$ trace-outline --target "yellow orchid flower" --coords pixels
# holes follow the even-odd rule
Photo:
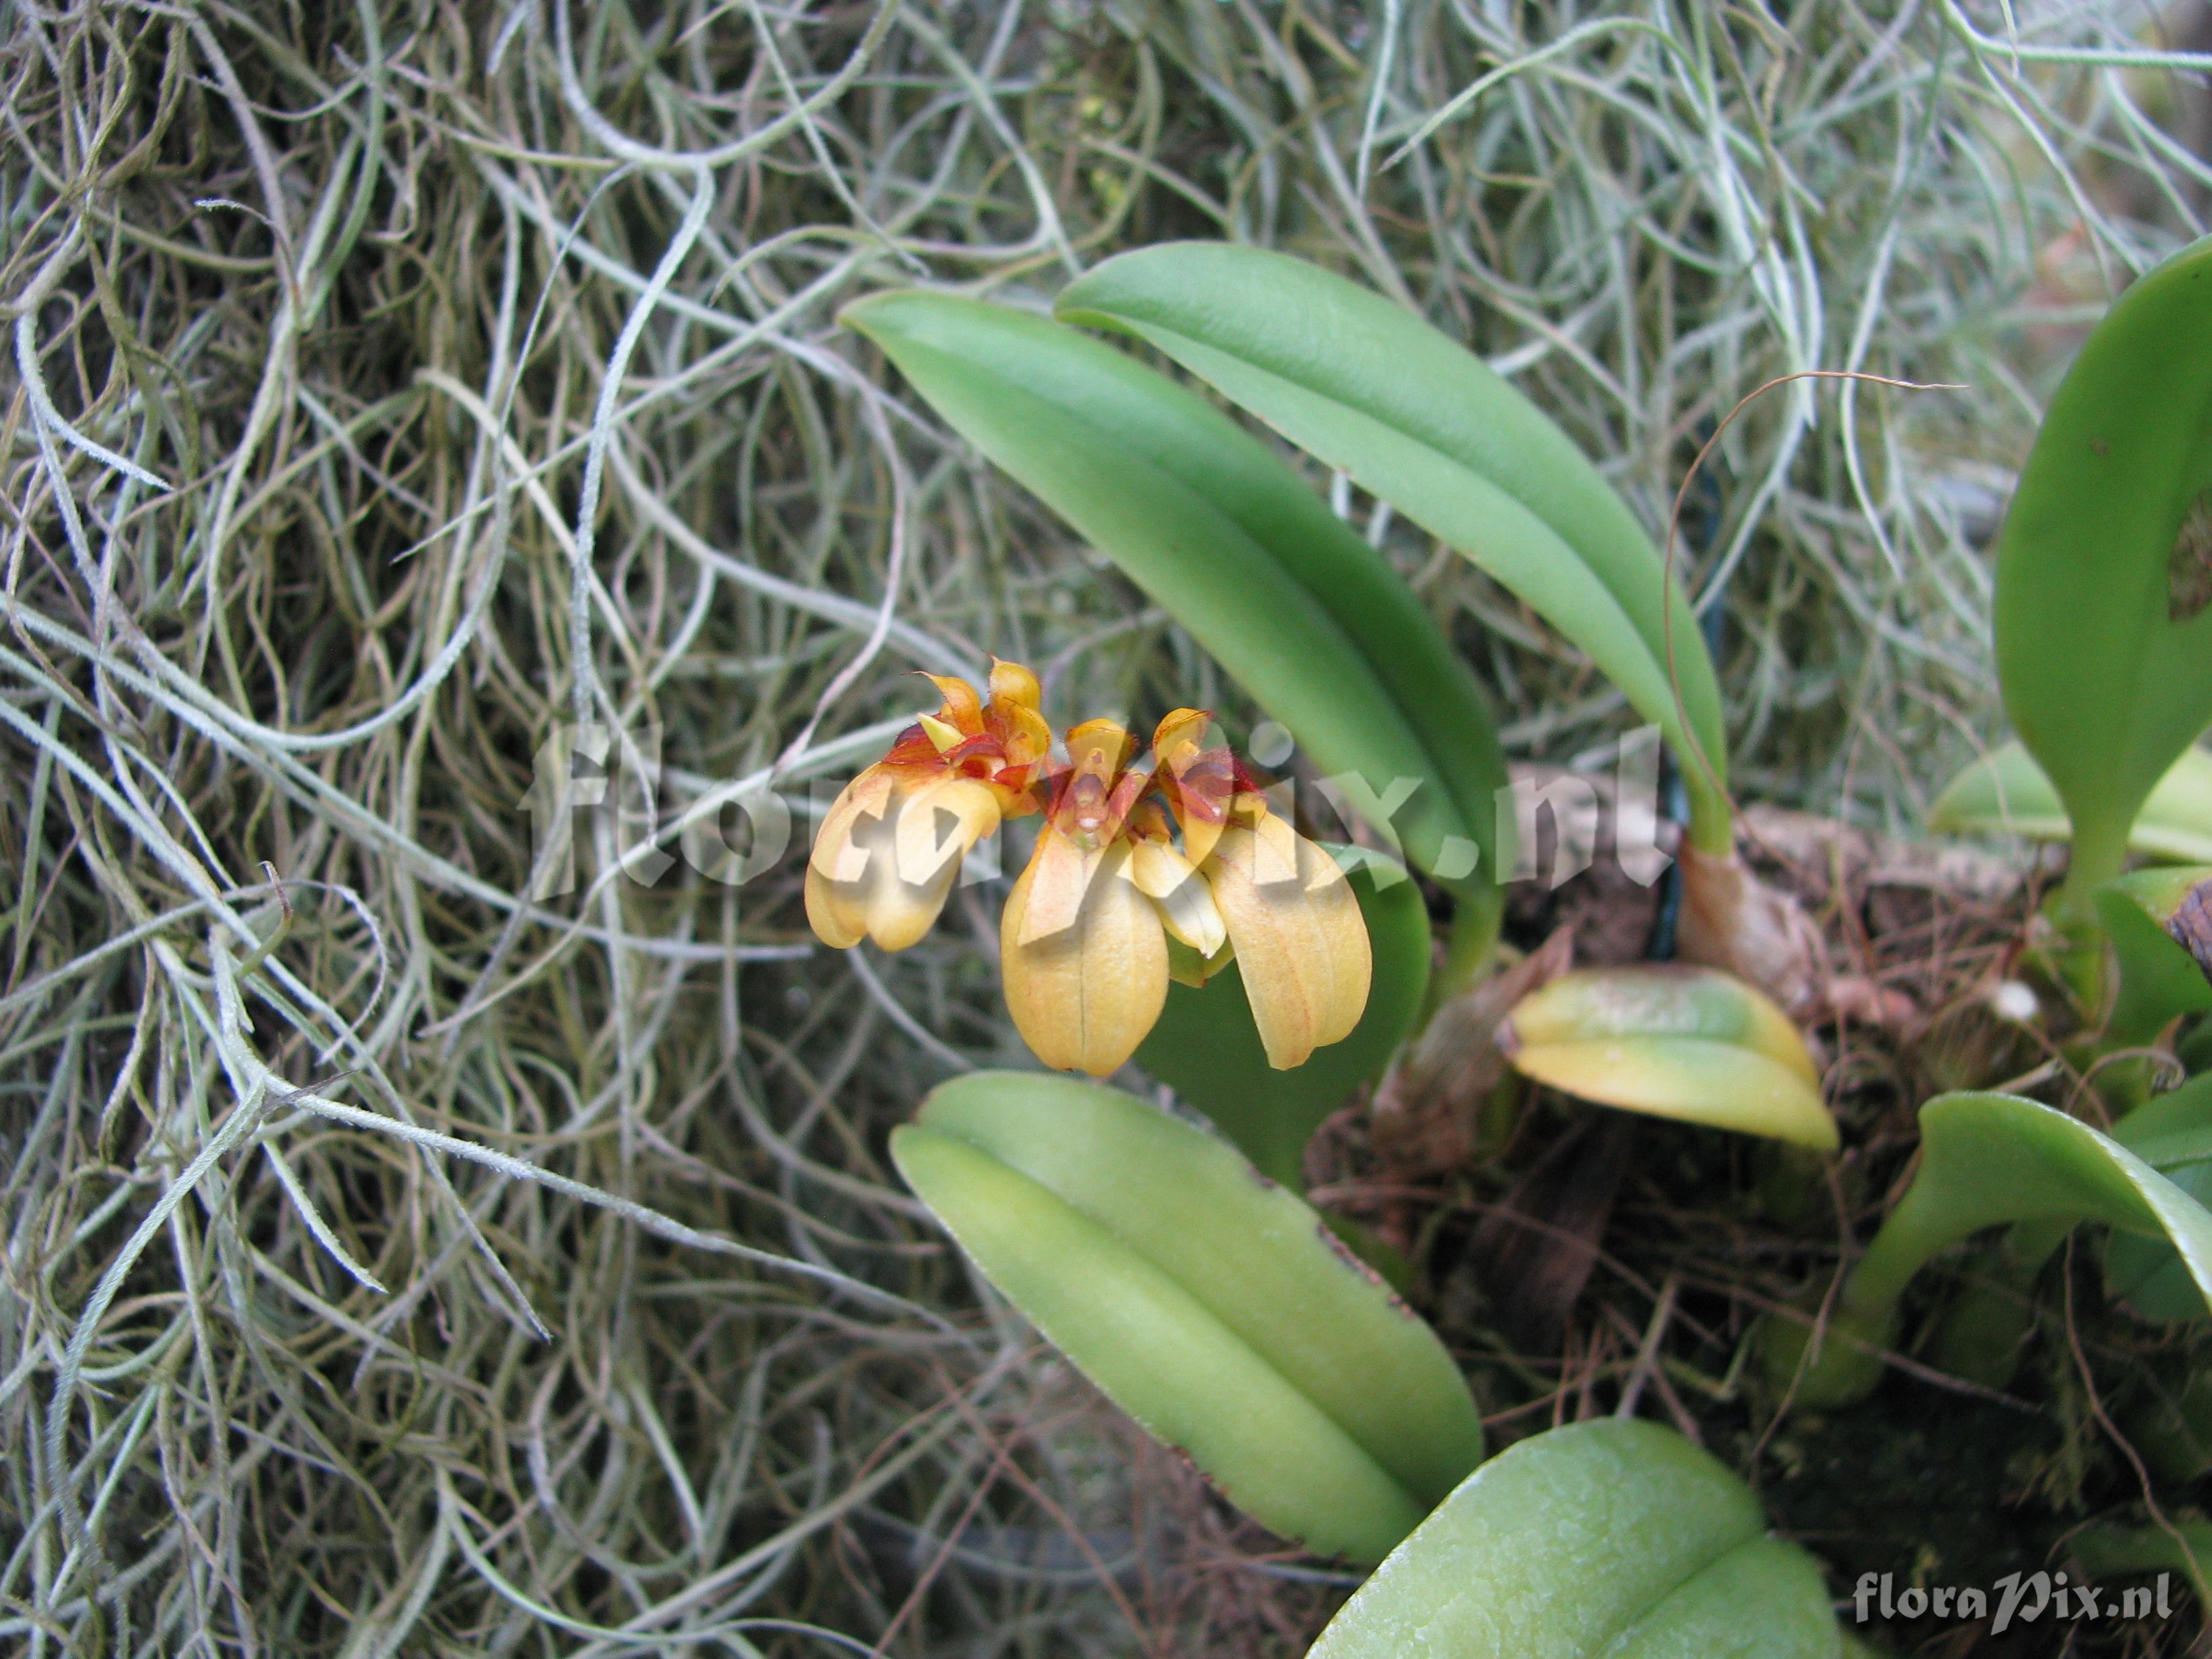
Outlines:
[[[945,701],[842,791],[818,830],[805,881],[808,918],[824,942],[845,949],[866,938],[891,951],[923,938],[941,911],[964,854],[1008,817],[1045,812],[1034,854],[1008,896],[1000,932],[1007,1008],[1025,1042],[1048,1066],[1106,1076],[1125,1064],[1159,1018],[1170,976],[1198,985],[1234,956],[1271,1066],[1288,1069],[1351,1032],[1366,1006],[1372,963],[1364,920],[1346,878],[1333,860],[1268,807],[1259,784],[1225,746],[1206,744],[1207,714],[1178,708],[1155,728],[1151,769],[1133,768],[1136,741],[1117,723],[1094,720],[1066,732],[1066,763],[1054,765],[1035,675],[1005,661],[993,668],[988,703],[960,679],[933,678]]]
[[[1372,967],[1369,942],[1356,899],[1336,862],[1269,810],[1256,784],[1225,749],[1206,749],[1198,739],[1207,717],[1190,709],[1175,711],[1156,728],[1152,772],[1127,770],[1133,744],[1110,722],[1095,721],[1068,732],[1069,767],[1060,779],[1031,861],[1011,894],[1001,922],[1002,970],[1009,1009],[1026,1042],[1048,1065],[1107,1076],[1127,1060],[1158,1018],[1170,973],[1170,937],[1210,969],[1235,954],[1270,1065],[1283,1070],[1303,1063],[1316,1048],[1347,1036],[1365,1008]],[[1145,795],[1156,790],[1174,811],[1185,844],[1174,847],[1164,812]]]
[[[902,950],[924,938],[941,912],[964,855],[1005,818],[1037,810],[1033,791],[1048,757],[1051,732],[1038,709],[1039,684],[1032,672],[1018,665],[994,660],[986,704],[966,681],[930,675],[945,700],[936,714],[924,714],[897,739],[884,759],[865,770],[842,791],[817,831],[804,881],[805,908],[815,933],[828,945],[848,949],[866,936],[886,951]]]
[[[1135,746],[1127,732],[1109,721],[1094,720],[1066,732],[1069,764],[1060,777],[1031,860],[1014,885],[1000,919],[1001,965],[1007,1006],[1025,1042],[1048,1066],[1106,1076],[1125,1062],[1159,1017],[1168,982],[1168,954],[1159,911],[1133,878],[1128,815],[1150,778],[1127,767]]]

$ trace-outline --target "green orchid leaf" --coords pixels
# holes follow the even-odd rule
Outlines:
[[[1364,1224],[1347,1215],[1322,1212],[1322,1219],[1337,1239],[1362,1262],[1373,1270],[1391,1291],[1402,1297],[1415,1294],[1417,1277],[1413,1264],[1398,1249]]]
[[[1946,785],[1927,812],[1928,827],[1940,832],[2017,836],[2033,840],[2067,841],[2073,831],[2056,787],[2021,744],[2011,740],[1975,761]],[[2154,787],[2129,830],[2128,848],[2145,857],[2182,862],[2212,862],[2212,753],[2191,744]]]
[[[1303,1151],[1316,1128],[1362,1085],[1377,1079],[1413,1027],[1425,1002],[1431,964],[1431,922],[1419,887],[1395,864],[1347,849],[1330,848],[1346,864],[1367,927],[1373,959],[1373,975],[1366,1011],[1350,1035],[1286,1072],[1270,1067],[1233,961],[1200,987],[1172,984],[1159,1020],[1138,1051],[1138,1063],[1211,1119],[1265,1174],[1295,1191],[1303,1190]]]
[[[1232,1501],[1262,1523],[1319,1553],[1378,1560],[1475,1465],[1483,1449],[1480,1423],[1462,1377],[1433,1333],[1336,1243],[1319,1217],[1290,1192],[1264,1179],[1230,1146],[1127,1096],[1086,1083],[1035,1073],[976,1073],[941,1085],[891,1140],[900,1172],[994,1285],[1103,1391],[1158,1438],[1187,1454]]]
[[[2212,1203],[2212,1077],[2199,1077],[2127,1114],[2112,1127],[2112,1136],[2201,1204]],[[2205,1301],[2178,1253],[2166,1238],[2116,1231],[2108,1241],[2104,1259],[2107,1291],[2127,1302],[2143,1318],[2161,1322],[2202,1319],[2206,1314]]]
[[[2212,878],[2212,867],[2191,866],[2136,871],[2100,886],[2091,896],[2117,958],[2118,982],[2107,1030],[2111,1041],[2124,1047],[2150,1042],[2177,1016],[2212,1012],[2212,979],[2169,928],[2192,896]]]
[[[848,307],[842,319],[877,343],[940,415],[985,455],[1034,492],[1170,613],[1299,743],[1375,829],[1459,896],[1479,939],[1495,934],[1498,873],[1512,866],[1511,826],[1495,808],[1508,775],[1483,696],[1431,616],[1383,558],[1339,519],[1277,454],[1195,393],[1092,338],[1026,313],[937,294],[881,293]]]
[[[1996,1093],[1954,1093],[1931,1101],[1921,1109],[1922,1151],[1916,1178],[1848,1278],[1818,1346],[1806,1357],[1813,1333],[1796,1321],[1778,1317],[1768,1328],[1765,1352],[1769,1377],[1808,1407],[1844,1405],[1864,1396],[1879,1379],[1882,1364],[1875,1350],[1894,1346],[1900,1297],[1912,1276],[1936,1254],[1986,1226],[2023,1221],[2073,1224],[2090,1219],[2172,1243],[2202,1301],[2212,1300],[2212,1212],[2118,1140],[2049,1107],[2025,1098]]]
[[[2089,1580],[2166,1571],[2183,1573],[2204,1606],[2212,1607],[2212,1522],[2186,1521],[2166,1526],[2092,1528],[2076,1535],[2070,1545],[2080,1575]],[[2178,1612],[2170,1603],[2160,1605],[2154,1595],[2152,1610],[2161,1617]],[[2114,1598],[2106,1598],[2109,1608]]]
[[[1773,1138],[1828,1152],[1840,1144],[1837,1125],[1822,1101],[1817,1069],[1801,1035],[1779,1007],[1745,982],[1719,970],[1672,963],[1582,970],[1556,979],[1516,1004],[1499,1036],[1515,1068],[1537,1081],[1597,1103]]]
[[[1514,1445],[1469,1477],[1352,1595],[1310,1651],[1309,1659],[1837,1659],[1841,1638],[1820,1568],[1802,1549],[1767,1536],[1757,1498],[1732,1471],[1674,1431],[1644,1421],[1605,1419],[1551,1430]]]
[[[2049,406],[2009,506],[1998,544],[1994,635],[2003,697],[2014,728],[2054,785],[2075,832],[2069,891],[2078,898],[2120,872],[2130,830],[2148,796],[2212,719],[2212,238],[2199,241],[2133,283],[2090,333]]]
[[[1715,674],[1693,617],[1644,528],[1577,447],[1542,411],[1468,350],[1389,299],[1304,261],[1255,247],[1190,241],[1142,249],[1107,260],[1067,286],[1055,306],[1061,319],[1133,333],[1481,567],[1578,646],[1678,750],[1692,795],[1692,832],[1705,852],[1729,851],[1730,817],[1724,794],[1726,736]]]
[[[2126,1114],[2112,1127],[2111,1138],[2153,1167],[2162,1171],[2212,1159],[2212,1076],[2194,1079]]]

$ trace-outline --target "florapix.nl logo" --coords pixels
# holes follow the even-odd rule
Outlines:
[[[1911,1622],[1929,1617],[1967,1625],[1990,1619],[1990,1636],[2000,1636],[2013,1627],[2041,1622],[2126,1621],[2172,1616],[2171,1574],[2161,1571],[2151,1583],[2104,1589],[2071,1581],[2067,1572],[2039,1570],[2027,1574],[2016,1571],[1999,1577],[1990,1588],[1912,1585],[1897,1589],[1892,1574],[1862,1573],[1850,1601],[1855,1622],[1863,1625],[1875,1618]]]
[[[711,881],[739,886],[768,873],[805,842],[843,787],[844,769],[809,768],[804,781],[779,776],[778,767],[726,781],[695,775],[664,763],[659,726],[585,723],[556,726],[534,750],[532,783],[517,804],[532,820],[532,861],[526,896],[538,902],[617,879],[653,887],[682,866]],[[1621,737],[1604,772],[1520,766],[1494,799],[1501,843],[1510,843],[1514,857],[1492,879],[1555,888],[1603,861],[1638,886],[1650,887],[1673,862],[1673,829],[1660,814],[1659,731],[1645,726]],[[1419,778],[1394,778],[1382,788],[1356,772],[1300,779],[1286,775],[1265,791],[1273,811],[1310,817],[1329,838],[1362,844],[1388,861],[1402,859],[1395,823],[1429,785]],[[1273,721],[1261,721],[1251,734],[1250,752],[1266,766],[1287,764],[1294,747],[1288,732]],[[1431,872],[1448,880],[1473,873],[1480,857],[1474,842],[1447,836]],[[996,843],[986,842],[963,860],[960,884],[969,885],[1002,875]],[[580,862],[597,873],[580,880]]]

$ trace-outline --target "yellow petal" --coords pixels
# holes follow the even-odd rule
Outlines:
[[[1206,748],[1203,740],[1213,735],[1211,716],[1204,710],[1180,708],[1165,716],[1154,729],[1153,744],[1156,769],[1174,781],[1173,798],[1188,858],[1201,868],[1215,848],[1235,789],[1228,749],[1219,744]]]
[[[1041,705],[1041,684],[1036,674],[1024,665],[994,658],[988,681],[988,690],[993,702],[1012,703],[1036,711]]]
[[[1205,869],[1235,951],[1253,1015],[1272,1066],[1283,1070],[1303,1063],[1316,1047],[1340,1040],[1354,1028],[1365,1007],[1371,974],[1371,952],[1356,897],[1334,859],[1303,838],[1280,816],[1268,815],[1253,827],[1233,823],[1224,830]]]
[[[896,769],[879,763],[860,775],[842,791],[823,821],[810,855],[805,894],[809,917],[820,938],[838,948],[849,948],[864,933],[888,951],[903,949],[917,942],[933,926],[957,877],[960,860],[983,836],[997,830],[1000,816],[1000,795],[986,782],[953,774]]]
[[[867,934],[879,948],[890,952],[903,950],[920,941],[933,927],[951,890],[959,868],[957,860],[948,861],[939,876],[927,884],[911,884],[900,879],[888,860],[878,860],[872,864],[865,901]]]
[[[919,941],[934,923],[957,878],[960,860],[982,836],[996,830],[1000,818],[999,796],[987,783],[947,773],[921,774],[878,764],[858,777],[842,793],[822,823],[809,860],[806,901],[810,920],[825,942],[847,949],[864,933],[886,951],[902,950]]]
[[[964,679],[949,676],[925,675],[938,689],[944,699],[943,706],[938,712],[939,717],[965,732],[972,734],[981,731],[981,703],[972,686]]]
[[[1023,1038],[1046,1065],[1104,1077],[1125,1063],[1158,1019],[1164,1001],[1168,978],[1167,948],[1158,910],[1127,877],[1127,844],[1118,842],[1096,853],[1077,853],[1086,896],[1075,925],[1024,944],[1024,924],[1042,861],[1035,860],[1016,883],[1001,919],[1002,969],[1008,1009]]]
[[[1173,710],[1156,726],[1152,740],[1154,751],[1162,762],[1170,763],[1186,759],[1203,748],[1212,718],[1206,711],[1186,708]]]
[[[882,949],[893,952],[916,944],[934,925],[957,879],[962,858],[981,836],[996,829],[1000,816],[998,796],[987,784],[946,773],[902,788],[896,802],[889,848],[878,842],[864,884],[867,935]]]
[[[1199,810],[1193,810],[1182,818],[1181,824],[1188,855],[1197,866],[1202,869],[1215,853],[1226,820],[1216,820],[1203,817]]]
[[[1357,896],[1342,869],[1324,849],[1299,836],[1285,818],[1270,813],[1259,823],[1255,832],[1263,840],[1274,840],[1283,858],[1303,875],[1311,918],[1323,939],[1323,947],[1312,960],[1317,985],[1323,984],[1315,1006],[1315,1045],[1332,1044],[1350,1035],[1364,1012],[1371,981],[1371,948]],[[1325,968],[1326,982],[1319,978]]]
[[[1125,729],[1111,720],[1096,720],[1072,728],[1065,734],[1070,763],[1054,793],[1051,815],[1055,826],[1093,850],[1115,839],[1119,833],[1118,812],[1125,804],[1115,799],[1115,783],[1128,760],[1133,745]]]
[[[981,837],[996,830],[1001,817],[998,796],[987,784],[973,779],[948,775],[918,786],[902,802],[895,830],[896,870],[900,881],[920,888],[937,882],[949,865],[957,865]]]
[[[1080,775],[1095,775],[1109,786],[1133,755],[1134,743],[1126,728],[1113,720],[1100,719],[1085,722],[1067,731],[1066,740],[1072,769]]]
[[[820,824],[810,854],[810,866],[829,881],[850,884],[866,879],[875,840],[886,819],[894,812],[901,779],[895,770],[879,763],[864,770],[842,789]]]
[[[1205,957],[1212,957],[1226,941],[1226,928],[1208,883],[1183,855],[1165,841],[1141,840],[1133,844],[1129,866],[1131,877],[1138,889],[1158,905],[1167,933]]]
[[[1051,748],[1052,731],[1039,710],[1041,687],[1036,676],[1024,665],[994,658],[989,680],[988,726],[1004,744],[1003,764],[1015,768],[1028,768],[1046,757]]]
[[[1088,859],[1073,840],[1048,822],[1041,830],[1030,861],[1016,886],[1024,896],[1021,922],[1014,935],[1018,943],[1030,945],[1074,928],[1099,864],[1095,855]],[[1011,901],[1004,915],[1013,915]]]
[[[815,933],[826,944],[836,949],[847,949],[857,945],[866,933],[866,903],[824,876],[811,862],[805,872],[804,891],[806,914]]]
[[[1004,724],[1005,762],[1009,766],[1028,766],[1047,754],[1051,745],[1051,728],[1037,709],[1017,703],[1007,703],[997,708]]]

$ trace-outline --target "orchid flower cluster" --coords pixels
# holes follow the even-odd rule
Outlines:
[[[1035,674],[1019,665],[995,660],[984,699],[961,678],[931,676],[944,699],[842,792],[819,826],[805,874],[805,906],[815,933],[830,946],[850,949],[866,938],[892,951],[923,939],[942,910],[966,854],[1007,820],[1042,813],[1034,855],[1009,894],[1000,929],[1006,1005],[1023,1038],[1046,1065],[1105,1077],[1128,1060],[1159,1018],[1170,979],[1198,986],[1234,959],[1270,1064],[1286,1069],[1351,1033],[1365,1008],[1372,967],[1369,940],[1356,896],[1338,863],[1270,807],[1260,783],[1228,747],[1206,744],[1207,714],[1188,708],[1170,712],[1154,730],[1150,766],[1136,766],[1137,739],[1115,722],[1097,719],[1068,729],[1056,756]]]

